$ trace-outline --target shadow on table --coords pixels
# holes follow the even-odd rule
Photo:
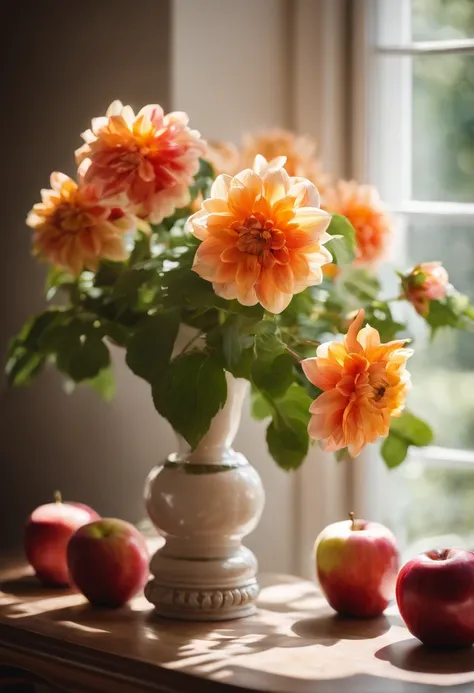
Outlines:
[[[386,632],[390,629],[391,624],[385,616],[368,620],[346,618],[336,615],[331,615],[298,620],[291,629],[296,635],[309,641],[313,644],[321,643],[319,644],[331,645],[335,644],[342,639],[348,640],[371,639],[378,637]]]
[[[433,650],[423,645],[414,637],[383,647],[375,653],[376,657],[391,664],[401,670],[421,672],[427,674],[463,674],[474,671],[474,647],[462,650]]]
[[[44,598],[72,594],[74,591],[67,587],[61,588],[43,585],[34,574],[21,575],[17,578],[7,580],[0,583],[0,595],[10,595],[13,597],[20,597],[23,599],[32,598],[30,599]]]

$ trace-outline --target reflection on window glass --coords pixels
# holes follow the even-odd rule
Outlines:
[[[474,202],[474,55],[457,55],[418,56],[412,60],[413,67],[412,180],[412,195],[413,199],[468,202]]]
[[[474,514],[472,510],[474,503],[474,467],[457,468],[453,465],[431,465],[417,459],[415,450],[413,460],[400,467],[392,476],[397,502],[391,524],[395,528],[404,554],[403,558],[407,559],[422,551],[449,546],[462,546],[474,551]]]
[[[474,448],[474,334],[460,332],[448,329],[439,331],[431,345],[424,321],[411,311],[411,331],[415,339],[415,355],[409,360],[414,386],[410,396],[410,407],[422,416],[434,427],[437,445],[459,448]],[[474,224],[454,225],[447,220],[434,222],[426,220],[411,223],[407,230],[407,241],[409,266],[423,260],[441,260],[450,275],[451,281],[459,291],[468,295],[474,301]]]
[[[413,70],[412,167],[413,199],[468,202],[474,201],[474,55],[452,54],[419,56],[412,59]],[[412,27],[414,40],[436,40],[474,37],[474,0],[413,0]]]
[[[412,0],[412,37],[414,41],[435,40],[447,40],[469,38],[474,38],[474,0]]]

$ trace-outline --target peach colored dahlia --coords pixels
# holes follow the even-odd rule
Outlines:
[[[212,282],[216,294],[227,299],[236,299],[245,306],[259,303],[272,313],[279,313],[287,307],[293,295],[322,282],[321,266],[331,261],[331,254],[323,245],[331,238],[326,232],[331,216],[319,208],[319,195],[314,185],[304,178],[290,177],[283,167],[285,160],[283,156],[270,164],[261,156],[257,156],[253,169],[246,169],[233,177],[223,174],[218,177],[212,186],[211,197],[202,203],[202,209],[188,219],[188,229],[202,241],[196,253],[193,269],[203,278]]]
[[[95,188],[91,185],[80,186],[65,174],[54,172],[51,176],[51,190],[41,190],[42,202],[34,205],[27,218],[27,225],[34,229],[33,248],[35,253],[53,264],[65,268],[77,276],[84,269],[95,270],[101,258],[118,261],[126,258],[127,254],[124,244],[124,233],[133,230],[136,220],[119,209],[111,209],[101,205]]]
[[[98,186],[105,203],[110,206],[118,206],[146,218],[153,223],[158,223],[179,208],[186,206],[190,202],[189,187],[199,168],[199,159],[205,152],[206,147],[198,132],[187,127],[188,117],[185,113],[175,112],[165,115],[161,107],[157,105],[144,106],[136,116],[130,106],[123,106],[120,101],[114,101],[108,108],[106,116],[93,119],[91,129],[82,134],[86,144],[76,151],[76,159],[79,165],[79,173],[86,183],[93,183]]]
[[[405,340],[399,340],[381,344],[378,331],[368,325],[361,330],[365,311],[361,310],[351,325],[343,342],[327,342],[317,348],[316,357],[302,361],[303,370],[310,382],[324,391],[309,408],[312,415],[308,428],[309,435],[316,440],[321,440],[325,451],[336,451],[347,446],[351,456],[357,456],[366,444],[374,442],[379,436],[388,436],[391,418],[401,415],[410,385],[410,375],[406,368],[406,361],[413,354],[412,350],[404,348]]]
[[[369,266],[377,264],[384,257],[390,237],[391,227],[391,222],[383,206],[376,189],[368,185],[360,185],[354,181],[339,180],[335,187],[324,189],[322,207],[332,213],[338,213],[346,216],[353,226],[356,233],[356,257],[354,265]]]
[[[255,157],[260,154],[270,161],[281,156],[286,157],[285,168],[289,175],[306,178],[315,185],[321,194],[329,183],[329,176],[323,172],[321,164],[316,155],[317,149],[316,141],[308,135],[298,135],[283,129],[275,128],[264,132],[244,135],[241,158],[241,167],[252,166]]]

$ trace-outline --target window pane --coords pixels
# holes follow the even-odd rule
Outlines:
[[[474,502],[474,468],[457,468],[452,465],[432,465],[417,459],[415,450],[413,460],[404,464],[391,475],[394,486],[392,516],[390,523],[398,536],[405,560],[425,550],[455,546],[462,546],[474,551],[474,516],[472,509]]]
[[[457,39],[474,37],[474,0],[412,0],[412,36],[415,41]]]
[[[459,448],[474,448],[474,334],[463,333],[449,329],[439,331],[432,344],[424,321],[410,309],[411,330],[415,338],[415,354],[410,360],[409,369],[412,374],[413,388],[409,398],[411,408],[428,420],[435,430],[437,445]],[[458,290],[474,298],[474,224],[454,224],[447,219],[440,221],[417,220],[410,223],[407,230],[407,245],[408,267],[420,261],[439,260],[443,262],[450,276],[450,280]]]
[[[432,200],[470,202],[474,201],[474,55],[459,55],[422,56],[413,58],[412,131],[412,198],[420,200]]]

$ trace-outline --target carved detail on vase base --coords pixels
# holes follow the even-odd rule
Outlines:
[[[145,589],[145,595],[148,601],[153,604],[157,615],[175,619],[202,621],[220,621],[245,617],[254,614],[256,610],[255,603],[260,590],[258,583],[255,579],[237,587],[218,589],[201,589],[163,585],[156,578],[149,581]]]

